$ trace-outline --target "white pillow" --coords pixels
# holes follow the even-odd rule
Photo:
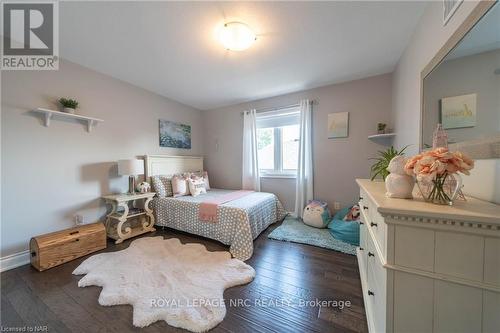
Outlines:
[[[195,179],[191,179],[193,178],[189,179],[188,178],[189,189],[192,196],[195,197],[203,193],[207,193],[206,190],[205,186],[205,182],[203,178]]]
[[[210,186],[209,182],[208,173],[209,172],[205,171],[203,173],[203,178],[205,185],[206,190],[210,190]]]
[[[207,171],[200,171],[198,172],[192,173],[190,178],[193,179],[200,179],[204,180],[206,190],[211,190]]]
[[[187,183],[188,182],[188,178],[181,176],[175,175],[177,176],[172,177],[171,183],[172,182],[173,197],[177,197],[189,195],[190,194],[189,187]]]

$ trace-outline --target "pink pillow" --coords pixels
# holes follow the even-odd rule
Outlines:
[[[187,177],[175,175],[176,176],[173,176],[171,181],[172,183],[173,197],[177,197],[189,195],[190,194],[189,190],[188,181],[187,183],[188,178]]]

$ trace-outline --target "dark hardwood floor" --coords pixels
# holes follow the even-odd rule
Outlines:
[[[256,239],[253,257],[246,262],[257,271],[256,278],[250,284],[227,289],[224,294],[227,308],[227,316],[212,332],[367,332],[367,327],[356,257],[311,246],[267,239],[267,235],[280,224],[274,224]],[[132,326],[132,307],[127,305],[104,307],[99,305],[97,301],[101,288],[95,287],[78,288],[77,282],[81,277],[70,274],[85,257],[40,273],[28,265],[1,274],[1,321],[2,331],[10,327],[33,327],[34,331],[63,332],[187,332],[167,325],[164,321],[159,321],[145,328],[141,329]],[[228,250],[217,242],[169,229],[161,230],[143,237],[162,235],[166,238],[177,237],[184,243],[194,242],[203,243],[210,250]],[[106,251],[118,251],[129,246],[130,240],[119,245],[109,242]],[[228,306],[231,299],[248,299],[247,306]],[[329,305],[321,307],[310,303],[316,301],[331,301]],[[335,301],[349,301],[351,306],[335,306]]]

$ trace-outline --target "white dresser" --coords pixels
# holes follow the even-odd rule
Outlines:
[[[370,332],[500,332],[500,206],[468,197],[466,202],[456,202],[454,206],[442,206],[426,203],[421,200],[389,199],[385,195],[385,183],[359,179],[361,216],[360,246],[357,252],[367,318]]]

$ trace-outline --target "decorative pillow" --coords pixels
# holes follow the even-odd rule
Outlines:
[[[187,182],[189,178],[188,178],[184,176],[176,175],[172,177],[172,182],[171,180],[172,185],[173,195],[175,197],[185,196],[190,194],[189,188]]]
[[[210,186],[209,182],[208,173],[207,171],[202,171],[204,172],[198,172],[192,173],[190,178],[193,179],[203,179],[205,184],[205,188],[206,190],[210,190]]]
[[[208,176],[208,172],[206,171],[203,172],[203,177],[205,185],[206,190],[210,190],[210,188],[211,190]]]
[[[310,200],[305,208],[304,208],[302,220],[307,225],[318,228],[325,228],[328,224],[330,220],[330,212],[327,203],[322,201],[316,200]]]
[[[157,193],[157,196],[162,197],[169,197],[173,196],[171,177],[162,175],[156,175],[158,176],[153,176],[151,177],[153,189],[153,191]]]
[[[188,178],[189,189],[191,193],[192,196],[195,197],[203,193],[207,193],[206,191],[205,182],[203,178],[199,178],[195,179],[190,178],[189,180]]]
[[[360,208],[358,204],[356,204],[351,207],[346,215],[343,219],[345,221],[358,221],[360,218]]]

